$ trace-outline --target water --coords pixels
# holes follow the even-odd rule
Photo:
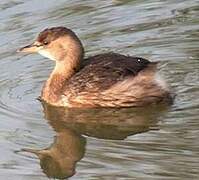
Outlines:
[[[0,4],[0,65],[1,69],[0,80],[0,179],[18,179],[22,180],[47,179],[47,176],[60,178],[72,176],[70,179],[164,179],[199,179],[199,119],[199,103],[198,99],[199,95],[199,38],[199,0],[179,0],[167,1],[160,0],[144,1],[132,0],[84,1],[76,0],[72,1],[64,0],[57,1],[17,0],[8,1],[2,0]],[[145,57],[153,61],[161,61],[160,70],[177,95],[174,105],[167,109],[158,108],[114,110],[106,109],[87,111],[59,109],[43,106],[36,99],[40,94],[41,88],[53,67],[53,62],[38,55],[22,55],[16,53],[16,49],[33,41],[37,34],[44,28],[61,25],[71,28],[79,35],[85,47],[87,56],[108,51],[114,51],[120,53]]]

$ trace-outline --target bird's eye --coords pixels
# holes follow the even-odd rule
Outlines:
[[[43,44],[46,45],[49,43],[46,41],[44,41]]]

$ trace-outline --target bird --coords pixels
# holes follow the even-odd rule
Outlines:
[[[167,103],[171,103],[173,98],[167,84],[158,77],[157,68],[158,62],[152,62],[144,58],[124,55],[118,53],[108,52],[84,58],[84,48],[82,43],[76,34],[71,29],[61,26],[59,27],[51,27],[43,30],[32,44],[21,48],[17,51],[27,53],[38,53],[45,57],[55,61],[55,66],[44,85],[40,96],[42,101],[54,106],[72,108],[96,108],[100,107],[113,108],[121,108],[147,106],[152,104]]]

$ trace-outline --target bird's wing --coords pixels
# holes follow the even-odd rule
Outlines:
[[[136,57],[126,56],[118,54],[112,53],[107,53],[109,54],[104,54],[98,55],[85,59],[79,72],[76,73],[67,83],[65,87],[64,94],[70,93],[71,94],[77,95],[80,93],[91,93],[100,92],[104,91],[108,89],[112,86],[119,82],[121,82],[128,77],[134,77],[141,71],[147,67],[147,66],[152,63],[145,59]]]

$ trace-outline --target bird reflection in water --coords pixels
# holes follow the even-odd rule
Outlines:
[[[158,110],[157,107],[144,108],[140,108],[106,109],[69,109],[51,106],[47,104],[43,103],[43,106],[45,117],[50,125],[55,130],[56,134],[54,141],[51,146],[43,150],[23,149],[23,151],[29,152],[37,155],[40,160],[40,165],[46,175],[50,178],[57,178],[61,179],[73,176],[75,172],[76,163],[82,159],[85,153],[86,145],[86,137],[82,136],[85,135],[90,136],[102,139],[107,139],[122,140],[131,135],[139,133],[146,132],[152,129],[158,129],[157,123],[159,119],[163,114],[167,108],[165,106],[161,106]]]

